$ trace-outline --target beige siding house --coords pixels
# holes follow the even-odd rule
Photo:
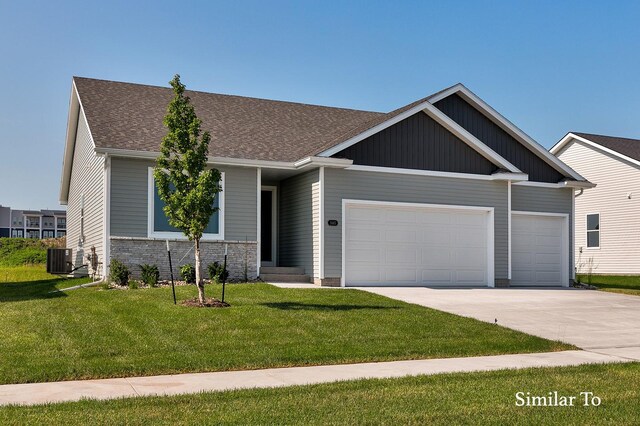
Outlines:
[[[597,186],[578,195],[575,200],[575,239],[576,265],[579,273],[586,273],[591,269],[593,274],[640,274],[640,140],[604,136],[579,133],[570,133],[550,150],[571,167]]]

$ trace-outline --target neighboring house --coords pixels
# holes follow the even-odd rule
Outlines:
[[[580,133],[569,133],[550,150],[558,157],[592,182],[596,183],[597,187],[578,196],[575,202],[575,245],[577,266],[580,273],[609,274],[640,274],[640,140]]]
[[[538,286],[568,286],[573,272],[572,212],[574,189],[593,186],[459,83],[389,113],[382,113],[189,91],[197,113],[212,136],[209,162],[223,173],[219,212],[213,216],[203,244],[204,264],[221,260],[225,245],[229,249],[230,276],[270,280],[286,278],[269,274],[295,271],[270,267],[298,267],[316,283],[324,285]],[[170,240],[175,257],[184,257],[192,244],[167,224],[151,173],[165,129],[161,123],[173,91],[167,88],[82,78],[73,78],[60,199],[68,208],[68,247],[75,250],[76,263],[83,261],[92,246],[103,266],[116,257],[138,272],[137,263],[156,263],[167,278],[166,239]],[[193,261],[191,252],[182,263]]]
[[[38,211],[24,210],[14,210],[9,207],[4,207],[0,205],[0,237],[25,238],[31,238],[35,239],[46,238],[56,238],[66,236],[66,212],[62,210],[42,210]]]

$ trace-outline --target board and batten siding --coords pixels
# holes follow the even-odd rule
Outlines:
[[[386,167],[465,173],[484,174],[488,175],[496,171],[497,167],[452,133],[426,114],[421,111],[351,146],[333,155],[333,157],[353,159],[353,164]]]
[[[508,278],[508,195],[506,182],[386,173],[381,173],[327,168],[325,172],[324,185],[324,198],[325,220],[323,224],[325,235],[324,256],[326,277],[341,277],[342,269],[342,200],[346,199],[433,204],[494,207],[495,257],[495,280],[504,280]],[[338,226],[327,226],[327,220],[338,220]]]
[[[560,213],[569,215],[569,259],[573,259],[573,221],[571,216],[572,210],[572,199],[574,192],[572,188],[551,188],[537,187],[513,184],[512,187],[512,211],[524,211],[544,213]],[[569,277],[571,277],[575,266],[569,260]]]
[[[154,166],[154,162],[148,161],[113,157],[111,161],[111,208],[110,235],[114,237],[123,237],[144,238],[148,237],[147,233],[148,213],[148,168]],[[225,240],[236,241],[248,241],[255,242],[257,238],[257,168],[229,167],[219,166],[219,170],[225,173],[225,186],[224,190],[225,204]]]
[[[473,135],[523,172],[528,174],[531,181],[554,183],[558,182],[565,177],[508,133],[501,127],[458,95],[454,94],[439,101],[434,104],[440,110]]]
[[[73,249],[74,267],[86,263],[85,256],[90,253],[91,246],[95,247],[99,262],[104,262],[104,182],[105,170],[103,157],[96,155],[88,126],[82,109],[80,109],[76,133],[67,207],[67,248]],[[84,214],[82,219],[82,206],[84,202]],[[102,274],[104,270],[102,269],[98,272]],[[81,241],[84,235],[84,242]]]
[[[619,158],[578,141],[573,140],[558,154],[559,158],[587,179],[597,185],[594,189],[587,189],[575,199],[575,239],[576,261],[587,262],[593,258],[593,274],[640,274],[640,168]],[[586,248],[586,217],[587,213],[600,213],[600,248]],[[577,273],[586,273],[588,267],[584,266]]]
[[[319,260],[314,260],[313,197],[313,185],[319,181],[319,170],[315,170],[283,180],[280,184],[279,205],[279,252],[278,257],[280,266],[303,267],[306,274],[313,276],[319,275],[319,271],[316,272],[314,265],[319,265]]]

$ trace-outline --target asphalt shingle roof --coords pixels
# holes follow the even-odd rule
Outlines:
[[[636,139],[598,135],[585,133],[571,132],[574,134],[609,149],[636,160],[640,161],[640,140]]]
[[[297,103],[191,91],[186,91],[203,123],[203,130],[208,130],[212,137],[209,154],[219,157],[292,162],[316,154],[340,142],[355,129],[367,129],[387,119],[391,114]],[[166,132],[162,122],[169,102],[174,94],[170,88],[73,77],[96,147],[158,152],[161,141]]]

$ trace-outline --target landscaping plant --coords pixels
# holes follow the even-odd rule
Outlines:
[[[141,268],[141,274],[142,282],[150,287],[155,287],[159,280],[159,270],[156,265],[142,264],[138,266]]]
[[[228,269],[225,268],[224,264],[220,264],[219,262],[215,262],[212,264],[208,264],[208,270],[210,279],[215,283],[218,284],[222,282],[226,282],[229,276]]]
[[[217,195],[222,190],[220,185],[221,173],[216,169],[207,167],[208,149],[211,138],[209,132],[201,132],[201,121],[197,116],[188,96],[185,96],[185,85],[181,83],[180,76],[176,74],[170,83],[175,95],[169,104],[163,122],[168,131],[161,144],[160,151],[153,174],[160,198],[165,204],[164,211],[170,225],[181,230],[188,239],[194,242],[195,256],[195,279],[198,289],[198,298],[201,305],[205,303],[204,286],[200,248],[200,240],[212,215],[218,208],[213,206]]]
[[[180,267],[180,273],[183,281],[184,281],[189,284],[195,284],[196,282],[196,270],[192,264],[186,264]]]
[[[130,273],[129,269],[120,261],[116,259],[111,259],[110,264],[109,281],[116,284],[120,286],[127,286],[129,281]]]

